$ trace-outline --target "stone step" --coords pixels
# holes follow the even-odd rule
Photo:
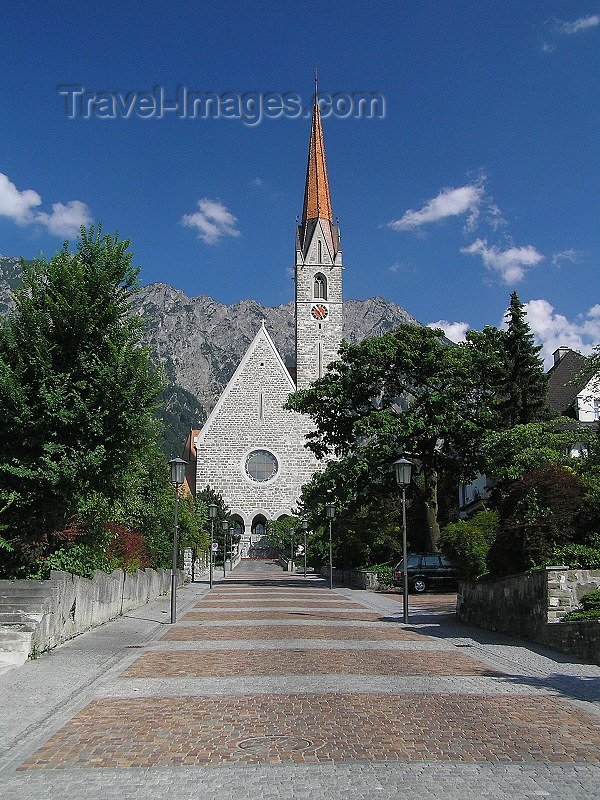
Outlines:
[[[17,624],[13,625],[0,625],[0,674],[11,668],[19,666],[28,660],[31,650],[33,632],[32,627],[24,624]]]
[[[38,624],[47,612],[38,612],[8,611],[6,612],[0,611],[0,626],[8,625],[29,624]]]
[[[16,600],[12,598],[8,599],[5,601],[0,597],[0,614],[11,613],[40,614],[48,613],[50,606],[48,602],[27,600],[26,601]]]
[[[39,584],[34,584],[30,586],[16,586],[0,587],[0,599],[21,598],[29,598],[34,599],[45,598],[49,598],[56,595],[59,590],[58,585]]]

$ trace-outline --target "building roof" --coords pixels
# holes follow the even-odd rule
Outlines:
[[[317,101],[314,102],[305,185],[304,200],[301,224],[298,229],[298,240],[297,247],[306,258],[308,249],[317,228],[321,229],[332,261],[334,261],[339,250],[339,231],[333,223],[333,218],[322,126],[319,106]]]
[[[569,416],[574,414],[573,403],[578,394],[586,385],[586,381],[571,383],[582,370],[586,362],[585,356],[573,350],[566,348],[561,348],[555,352],[555,363],[548,372],[549,387],[548,392],[548,402],[551,409],[563,416]]]
[[[317,102],[314,103],[313,114],[308,158],[302,220],[303,225],[309,220],[320,218],[329,220],[333,224],[333,219],[327,169],[320,110]]]

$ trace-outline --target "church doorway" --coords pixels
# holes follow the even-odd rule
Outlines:
[[[249,554],[250,558],[267,558],[271,556],[271,548],[267,540],[266,533],[267,520],[265,516],[261,514],[257,514],[252,520],[251,529],[251,541]]]

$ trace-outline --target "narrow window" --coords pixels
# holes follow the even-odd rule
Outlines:
[[[260,421],[264,420],[264,395],[262,391],[259,393],[258,416]]]
[[[327,282],[325,276],[321,273],[316,273],[314,280],[314,298],[316,299],[327,300]]]
[[[323,377],[323,361],[322,342],[319,342],[318,345],[317,360],[318,358],[318,371],[317,373],[319,378]]]
[[[318,240],[318,262],[319,264],[322,263],[322,244],[321,240]]]

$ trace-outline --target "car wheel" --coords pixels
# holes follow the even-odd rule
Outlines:
[[[412,583],[412,588],[413,592],[418,593],[422,593],[426,591],[427,586],[426,581],[422,578],[416,578]]]

